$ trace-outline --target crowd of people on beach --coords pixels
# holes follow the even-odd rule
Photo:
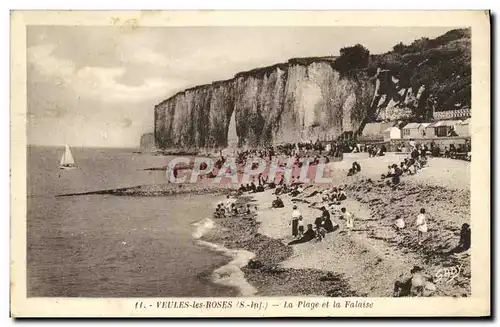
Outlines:
[[[330,157],[341,157],[345,147],[341,144],[335,141],[325,143],[318,140],[315,142],[308,142],[286,143],[274,146],[270,146],[262,149],[248,149],[237,151],[235,155],[237,163],[244,165],[249,158],[255,157],[271,161],[276,156],[294,157],[299,159],[305,156]]]
[[[342,201],[346,200],[347,196],[342,187],[334,187],[320,191],[314,191],[306,195],[304,191],[311,186],[304,187],[300,182],[288,188],[283,189],[279,194],[275,190],[276,197],[272,203],[271,208],[285,208],[284,203],[280,195],[286,194],[290,196],[292,202],[297,202],[304,201],[306,198],[321,194],[322,199],[320,203],[313,203],[309,207],[320,210],[321,214],[309,218],[311,223],[305,224],[304,216],[298,209],[298,207],[295,203],[292,208],[291,218],[289,224],[291,227],[291,236],[295,239],[287,243],[291,245],[308,242],[315,239],[319,241],[323,240],[328,233],[332,233],[339,229],[339,224],[335,218],[346,220],[346,226],[348,233],[354,227],[353,220],[353,215],[347,211],[345,207],[341,207]],[[331,216],[338,216],[333,218]]]
[[[349,211],[345,202],[347,195],[343,186],[332,187],[321,190],[307,191],[313,185],[306,185],[294,178],[287,182],[283,176],[278,179],[271,180],[261,173],[253,178],[247,184],[241,184],[237,191],[237,195],[249,194],[270,191],[275,197],[270,206],[270,210],[289,210],[290,239],[286,242],[290,245],[315,241],[320,242],[336,232],[349,235],[355,231],[355,215]],[[381,175],[382,179],[390,179],[393,185],[399,184],[402,176],[415,174],[426,166],[429,149],[424,146],[414,146],[410,152],[409,157],[405,158],[399,163],[388,166],[388,173]],[[394,296],[428,296],[434,293],[436,288],[431,277],[425,274],[421,267],[415,266],[410,272],[410,277],[394,282]],[[299,165],[300,153],[293,150],[300,149],[322,150],[321,148],[306,144],[298,144],[260,150],[246,150],[238,153],[238,162],[243,164],[253,156],[270,159],[277,155],[292,156],[296,158],[295,164]],[[396,232],[402,232],[410,228],[415,231],[417,245],[422,245],[428,237],[428,220],[426,208],[419,208],[411,222],[400,215],[395,216],[393,226]],[[225,218],[251,214],[257,210],[256,205],[253,210],[251,204],[237,204],[233,197],[227,196],[227,203],[218,203],[214,213],[215,218]],[[463,224],[458,246],[449,253],[458,253],[470,249],[470,228],[469,224]],[[299,208],[298,203],[308,203],[308,207],[319,211],[317,215],[311,213],[304,215]],[[362,171],[359,163],[355,161],[347,174],[351,176]],[[370,156],[384,155],[385,149],[370,149]],[[287,208],[282,198],[287,196],[292,203],[291,208]],[[321,195],[321,201],[310,204],[309,199]],[[223,164],[223,156],[219,164]]]
[[[301,168],[305,158],[309,159],[309,165],[313,166],[317,165],[321,162],[328,164],[332,158],[341,157],[343,152],[343,147],[334,142],[326,144],[326,145],[318,141],[314,143],[310,142],[306,143],[288,143],[276,146],[272,146],[261,149],[248,149],[236,151],[233,153],[235,160],[237,172],[241,173],[248,163],[252,163],[251,168],[256,169],[259,164],[256,159],[265,160],[266,167],[270,167],[273,162],[277,162],[277,165],[281,168],[285,167],[287,162],[292,158],[293,168]],[[223,154],[221,150],[212,170],[206,175],[206,178],[215,178],[228,159]],[[242,190],[247,191],[250,187],[253,192],[262,184],[259,179],[259,185],[252,185],[253,181],[242,187]],[[173,167],[173,176],[177,177],[177,171],[186,167]],[[207,167],[207,163],[202,162],[198,168],[204,171]]]
[[[236,199],[227,194],[226,203],[219,202],[216,207],[215,211],[213,215],[216,218],[223,218],[234,217],[243,214],[247,215],[252,213],[251,204],[242,205],[236,203]]]
[[[427,151],[422,148],[414,147],[410,153],[410,157],[404,159],[398,164],[393,164],[388,166],[388,171],[386,174],[382,174],[381,177],[383,179],[390,178],[394,186],[400,183],[400,178],[405,175],[413,175],[417,173],[417,171],[423,168],[427,165]]]
[[[366,148],[366,152],[368,152],[370,158],[371,157],[384,156],[387,151],[387,147],[383,144],[379,146],[378,147],[374,145],[367,145]]]

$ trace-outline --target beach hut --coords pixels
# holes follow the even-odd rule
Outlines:
[[[426,129],[425,128],[426,137],[442,137],[457,136],[455,131],[455,127],[462,121],[458,120],[442,120],[429,125],[428,125]]]
[[[459,123],[455,126],[455,132],[456,132],[458,136],[466,137],[470,137],[471,136],[470,123],[470,118],[467,119]]]
[[[383,137],[385,142],[387,142],[391,140],[400,139],[401,139],[401,130],[398,128],[393,126],[386,129],[382,132]]]
[[[421,138],[422,136],[421,132],[420,131],[420,123],[409,123],[402,128],[402,138],[405,139],[410,139]]]

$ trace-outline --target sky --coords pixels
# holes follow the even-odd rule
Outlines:
[[[410,44],[413,40],[423,37],[435,38],[453,27],[382,27],[378,28],[362,27],[140,27],[29,26],[27,30],[27,65],[28,143],[39,145],[61,145],[97,147],[138,147],[141,134],[153,131],[154,106],[179,91],[193,86],[231,78],[238,72],[286,61],[291,58],[317,56],[339,55],[340,48],[360,43],[374,54],[388,52],[396,43]]]

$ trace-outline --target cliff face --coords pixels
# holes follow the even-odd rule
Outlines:
[[[467,57],[468,46],[467,39],[471,35],[455,32],[425,43],[408,46],[401,46],[388,54],[373,56],[367,68],[344,73],[334,69],[334,57],[292,59],[285,63],[237,74],[233,79],[195,87],[177,94],[155,106],[155,143],[160,149],[175,148],[191,149],[210,148],[225,148],[229,146],[252,147],[271,145],[276,143],[315,140],[332,140],[346,132],[356,133],[368,122],[378,120],[417,119],[427,119],[437,99],[453,108],[466,105],[467,86],[470,92],[470,76],[467,84],[467,69],[463,74],[459,92],[450,92],[447,70],[441,67],[440,60],[427,63],[414,53],[423,46],[430,55],[439,58],[435,53],[448,53],[448,58],[444,56],[442,61],[449,62],[450,56],[446,45],[453,43],[454,64]],[[457,53],[457,44],[464,45]],[[400,66],[393,66],[394,61]],[[433,79],[433,74],[440,78]],[[451,76],[457,80],[461,77]]]
[[[224,148],[232,143],[240,147],[255,147],[304,140],[333,139],[346,131],[355,131],[363,121],[365,108],[371,105],[375,89],[375,80],[362,73],[355,77],[344,78],[332,68],[329,62],[323,61],[305,65],[288,63],[236,75],[234,79],[197,87],[177,94],[156,106],[155,111],[155,137],[159,148]],[[236,140],[228,140],[228,134],[233,136]],[[235,126],[230,126],[233,119]]]

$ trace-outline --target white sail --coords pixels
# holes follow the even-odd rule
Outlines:
[[[62,157],[61,158],[60,165],[63,166],[72,166],[75,164],[74,159],[72,155],[71,151],[68,145],[65,146],[65,151]]]

